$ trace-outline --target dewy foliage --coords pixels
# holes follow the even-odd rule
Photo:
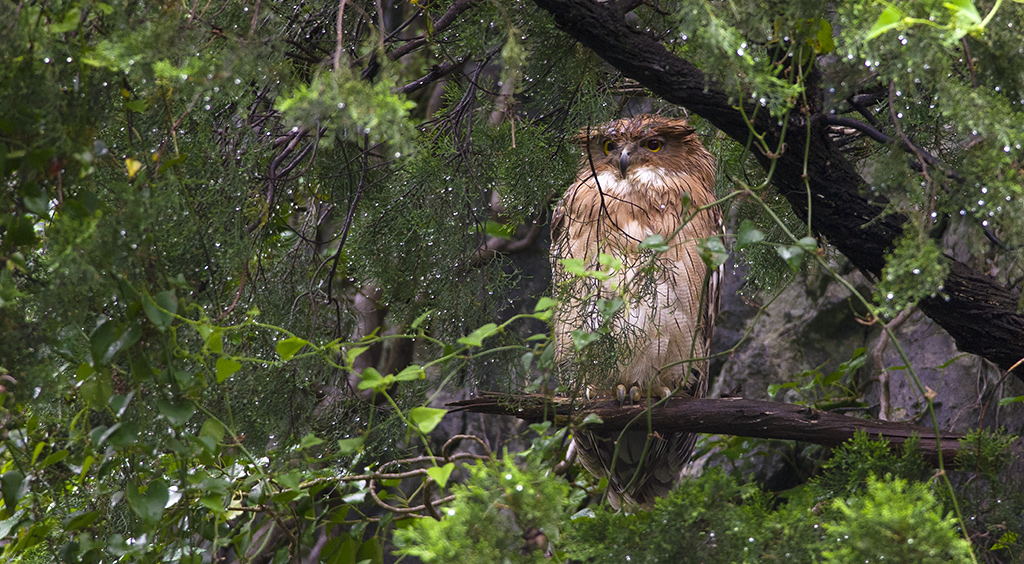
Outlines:
[[[579,156],[570,138],[613,117],[651,111],[683,116],[685,110],[660,103],[556,28],[548,14],[529,1],[148,3],[135,0],[0,3],[0,560],[31,562],[385,561],[397,523],[406,553],[443,560],[455,554],[498,555],[510,561],[640,555],[632,546],[664,555],[684,535],[692,556],[708,549],[735,561],[784,552],[826,558],[875,557],[832,541],[884,523],[923,544],[890,546],[893,556],[927,545],[952,560],[964,554],[946,518],[952,502],[911,473],[874,466],[884,455],[840,456],[825,476],[780,500],[719,471],[689,483],[651,515],[573,514],[601,490],[584,475],[554,476],[566,435],[550,434],[520,459],[450,451],[442,443],[463,429],[436,399],[467,389],[552,390],[547,322],[553,307],[547,283],[546,226],[551,203],[571,183]],[[894,249],[881,287],[891,314],[938,289],[940,253],[953,249],[1012,283],[1024,274],[1012,246],[1024,241],[1021,200],[1021,5],[1011,2],[800,2],[667,2],[639,6],[627,17],[701,68],[738,103],[747,100],[780,121],[823,109],[864,120],[891,141],[883,145],[841,126],[832,133],[890,209],[914,217],[916,230]],[[748,266],[751,292],[773,293],[829,248],[771,187],[772,177],[750,155],[806,150],[796,146],[769,147],[753,132],[747,143],[734,143],[690,118],[720,162],[718,193],[740,203],[728,242],[702,243],[711,261],[732,253]],[[976,554],[994,560],[1021,557],[1020,489],[992,478],[997,441],[977,437],[980,455],[966,461],[976,473],[957,481]],[[971,255],[986,240],[982,228],[1009,244]],[[465,473],[455,466],[475,456],[488,459]],[[489,428],[490,445],[511,439]]]

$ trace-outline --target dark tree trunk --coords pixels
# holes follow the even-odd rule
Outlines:
[[[907,218],[900,214],[880,215],[888,201],[878,197],[868,200],[868,185],[828,137],[828,126],[820,114],[805,116],[794,111],[785,134],[785,144],[779,154],[769,156],[755,150],[755,155],[765,169],[776,163],[772,180],[800,217],[808,219],[808,194],[810,190],[812,227],[867,274],[877,277],[885,263],[885,257]],[[558,26],[620,71],[667,101],[688,108],[738,142],[746,143],[751,132],[745,118],[719,87],[691,63],[670,53],[658,40],[628,24],[614,2],[595,2],[591,0],[534,0],[538,6],[552,14]],[[995,280],[952,258],[948,258],[951,267],[941,295],[921,301],[921,309],[952,336],[960,350],[981,356],[1024,379],[1024,315],[1017,313],[1017,296]],[[759,113],[747,100],[745,110],[747,116],[756,115],[752,128],[764,136],[769,147],[778,147],[784,129],[762,109]],[[804,149],[808,142],[807,177],[804,184]],[[820,92],[809,92],[809,98],[820,99]]]

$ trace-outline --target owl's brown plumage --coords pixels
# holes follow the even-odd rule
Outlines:
[[[698,241],[721,231],[721,215],[717,207],[696,211],[714,202],[714,161],[685,120],[646,115],[614,121],[580,135],[584,152],[577,178],[557,206],[552,221],[552,261],[554,282],[560,302],[554,321],[556,359],[568,388],[631,402],[650,397],[656,399],[672,394],[700,397],[706,395],[709,345],[718,302],[718,272],[710,272],[696,250]],[[693,447],[695,435],[689,433],[649,434],[646,429],[610,434],[582,431],[573,440],[582,464],[594,475],[609,478],[608,494],[612,505],[650,506],[656,496],[664,496],[676,484]],[[584,269],[610,272],[606,280],[572,274],[562,259],[582,259]],[[656,252],[641,243],[651,235],[661,235],[666,247]],[[580,350],[585,335],[573,331],[605,335]],[[599,264],[602,253],[621,260],[621,266],[613,263]]]

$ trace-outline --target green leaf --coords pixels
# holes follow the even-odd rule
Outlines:
[[[870,40],[902,25],[904,14],[898,9],[891,5],[888,5],[879,16],[872,27],[867,33],[866,40]]]
[[[306,340],[298,337],[290,337],[278,342],[276,346],[276,352],[283,360],[287,361],[294,357],[296,353],[310,342]]]
[[[816,239],[812,237],[808,236],[804,237],[797,241],[797,246],[798,246],[808,252],[815,252],[818,248],[818,244]]]
[[[226,431],[223,425],[215,419],[210,418],[205,421],[200,431],[199,436],[209,438],[218,443],[223,441]]]
[[[364,437],[355,437],[351,438],[338,440],[338,444],[339,450],[342,455],[350,455],[362,451],[364,443]]]
[[[530,424],[529,428],[538,434],[543,435],[552,425],[551,421],[544,421],[539,423]]]
[[[156,402],[157,407],[161,414],[175,427],[181,427],[189,421],[196,410],[195,403],[189,400],[185,400],[181,402],[174,402],[160,397]]]
[[[433,310],[427,310],[416,318],[410,325],[410,330],[415,330],[419,328],[428,318],[433,312]]]
[[[598,256],[598,263],[604,267],[609,271],[621,271],[623,267],[623,263],[621,257],[606,253],[600,253]],[[592,275],[595,273],[590,273],[588,274]]]
[[[357,387],[360,390],[373,389],[377,391],[383,391],[394,381],[394,377],[389,375],[390,380],[386,380],[374,367],[366,367],[360,375],[360,382]]]
[[[173,322],[177,311],[178,303],[174,290],[170,290],[158,293],[154,298],[148,298],[143,300],[143,307],[147,316],[154,325],[161,331],[165,331]]]
[[[22,199],[25,206],[28,210],[44,218],[49,217],[49,198],[46,189],[33,182],[26,182],[22,189]]]
[[[590,412],[583,420],[580,424],[582,426],[593,424],[599,424],[603,423],[603,419],[596,414]]]
[[[411,381],[425,379],[426,376],[424,371],[420,365],[415,364],[408,366],[394,376],[394,380],[399,381]]]
[[[448,410],[426,407],[417,407],[411,409],[408,414],[408,419],[411,424],[424,434],[428,434],[440,423],[447,411]]]
[[[49,27],[49,32],[56,34],[72,31],[77,29],[81,18],[81,13],[79,7],[69,9],[64,15],[63,19],[59,22],[51,23]]]
[[[757,229],[752,221],[748,219],[741,222],[737,233],[736,242],[736,247],[742,249],[746,247],[760,242],[764,240],[765,236],[763,232]]]
[[[833,29],[829,21],[823,19],[819,19],[819,28],[816,36],[817,42],[816,49],[819,54],[826,54],[831,52],[835,49],[835,45],[833,37]]]
[[[584,260],[580,258],[567,258],[560,260],[566,272],[578,276],[587,276],[587,271],[584,265]]]
[[[445,487],[450,476],[454,468],[454,463],[448,463],[440,467],[431,467],[426,470],[427,475],[435,481],[441,488]]]
[[[800,246],[781,246],[776,248],[778,254],[789,266],[794,272],[798,271],[802,263],[804,251]]]
[[[233,359],[221,356],[216,360],[216,377],[218,384],[224,381],[229,377],[240,370],[242,366],[242,364]]]
[[[612,318],[624,305],[623,299],[619,297],[615,297],[610,299],[606,299],[602,298],[597,301],[597,306],[599,314],[604,322],[609,322]]]
[[[780,391],[784,389],[796,389],[800,386],[795,382],[788,382],[783,384],[772,384],[767,387],[767,394],[770,398],[774,398],[776,394]]]
[[[145,488],[129,485],[127,492],[128,502],[133,511],[149,526],[155,525],[160,519],[169,499],[169,490],[167,484],[160,479],[151,481]]]
[[[697,246],[698,252],[701,258],[710,269],[717,269],[727,260],[729,255],[724,246],[721,237],[717,236],[712,236],[700,241]]]
[[[215,327],[206,335],[204,335],[204,344],[207,349],[214,353],[221,354],[223,351],[223,330],[219,327]]]
[[[535,313],[549,310],[558,305],[558,301],[552,298],[544,296],[540,298],[535,306],[534,311]]]
[[[95,409],[101,409],[105,407],[113,393],[113,383],[108,370],[105,369],[93,374],[80,383],[78,388],[80,396],[84,399]]]
[[[597,341],[600,337],[600,333],[593,333],[578,329],[572,331],[571,334],[573,340],[574,346],[577,351],[581,350],[593,343]]]
[[[13,514],[18,503],[27,491],[28,483],[26,482],[22,473],[16,470],[12,470],[5,473],[0,480],[0,493],[4,502],[6,511]]]
[[[359,356],[370,348],[367,346],[354,346],[346,349],[346,356],[345,365],[350,368],[353,366],[355,359],[359,357]]]
[[[85,529],[95,522],[101,514],[100,510],[87,511],[83,510],[79,510],[68,516],[63,522],[63,527],[65,531],[72,531]]]
[[[44,468],[50,466],[59,462],[63,460],[69,456],[69,451],[65,449],[58,451],[54,452],[49,455],[40,463],[39,467]]]
[[[478,347],[482,346],[483,340],[498,332],[498,326],[493,323],[489,323],[482,326],[466,336],[458,339],[458,343],[468,346],[473,346]]]
[[[356,556],[357,564],[381,564],[384,562],[383,555],[383,547],[379,537],[371,537],[362,544],[359,549]]]
[[[1010,404],[1019,402],[1024,403],[1024,395],[1021,396],[1001,398],[998,403],[1001,406],[1009,405]]]
[[[1004,549],[1009,549],[1017,543],[1018,536],[1015,532],[1007,531],[995,542],[990,550],[994,551]]]
[[[304,449],[319,445],[324,442],[321,438],[316,437],[314,433],[310,432],[303,436],[300,440],[299,448]]]
[[[976,8],[972,0],[950,0],[943,3],[943,6],[950,10],[958,24],[967,24],[963,27],[980,25],[982,18]]]
[[[658,234],[653,234],[648,236],[637,246],[641,249],[651,250],[655,252],[665,252],[669,250],[669,247],[666,243],[664,237]]]

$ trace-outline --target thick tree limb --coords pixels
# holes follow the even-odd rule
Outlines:
[[[649,420],[645,405],[621,406],[614,400],[581,405],[567,398],[553,398],[534,395],[511,398],[494,394],[447,404],[456,411],[509,415],[531,422],[550,420],[560,425],[577,424],[590,414],[599,416],[603,423],[587,424],[588,428],[600,430],[644,429],[650,421],[650,428],[657,432],[687,432],[719,434],[770,439],[796,440],[829,446],[834,446],[851,439],[858,430],[888,440],[892,446],[900,446],[911,437],[920,437],[919,447],[925,459],[935,463],[940,451],[946,464],[951,464],[960,448],[958,434],[941,433],[937,442],[934,430],[908,424],[856,418],[789,404],[739,398],[710,399],[674,398],[649,410]]]
[[[878,277],[885,263],[885,255],[902,231],[905,215],[883,212],[888,201],[877,197],[869,201],[862,195],[871,193],[867,184],[829,138],[827,122],[822,115],[806,116],[793,112],[781,151],[770,155],[755,151],[755,155],[766,170],[776,160],[773,181],[801,218],[811,218],[813,230],[824,236],[861,270]],[[538,6],[552,14],[558,26],[624,74],[667,101],[688,108],[740,143],[747,143],[751,129],[735,101],[690,62],[674,55],[656,39],[626,23],[621,12],[593,0],[534,0]],[[1017,296],[991,278],[950,257],[951,271],[944,284],[943,295],[921,301],[920,308],[952,336],[960,350],[977,354],[1008,370],[1017,365],[1015,373],[1024,380],[1024,366],[1017,364],[1024,355],[1024,316],[1017,313]],[[748,100],[744,105],[746,116],[755,116],[752,127],[772,147],[780,147],[782,128],[765,110],[757,111]],[[809,147],[805,186],[803,148]],[[808,189],[813,203],[808,211]]]

